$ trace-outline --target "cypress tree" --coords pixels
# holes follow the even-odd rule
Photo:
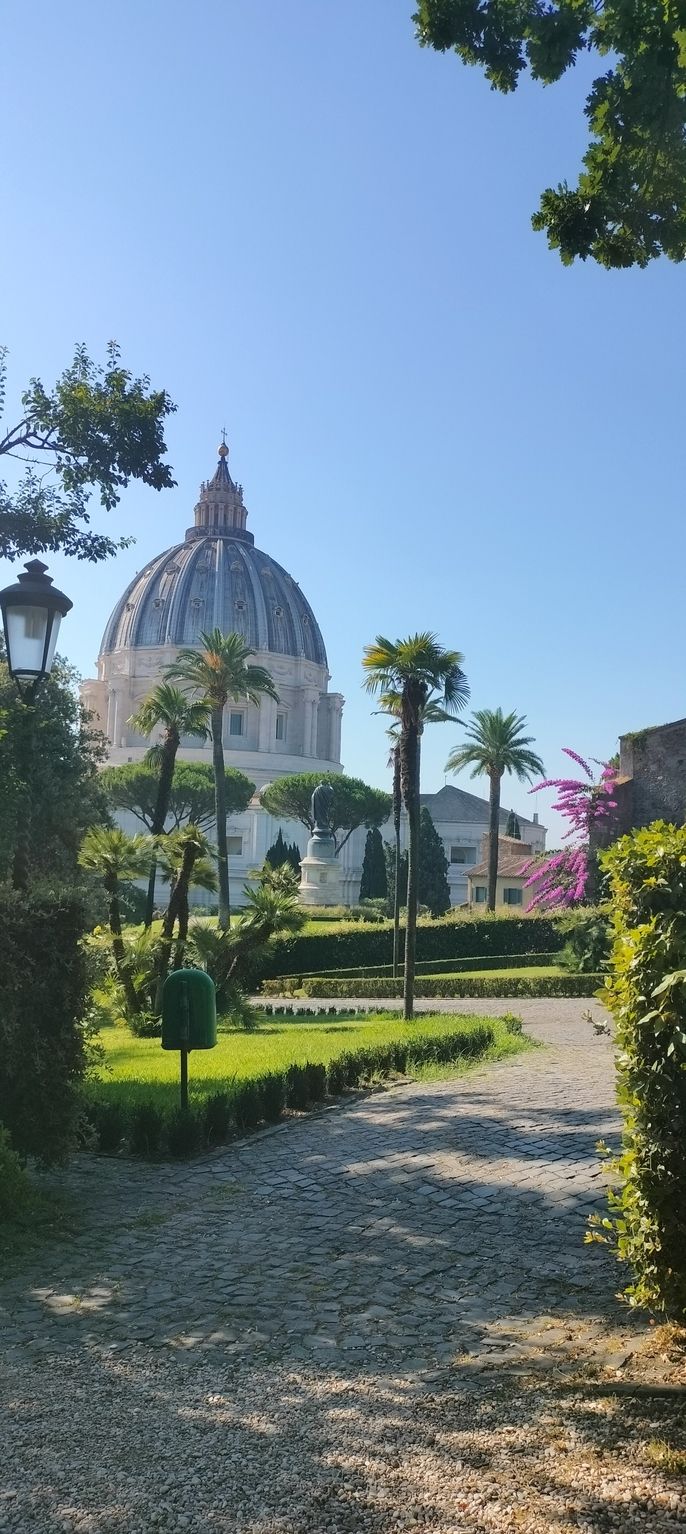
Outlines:
[[[384,843],[384,856],[386,869],[388,900],[392,908],[394,899],[395,887],[395,848],[392,844]],[[407,901],[408,860],[407,851],[403,851],[400,858],[400,907],[405,908]]]
[[[419,839],[419,870],[418,893],[419,902],[427,907],[433,917],[441,916],[451,908],[450,891],[447,877],[448,865],[441,839],[438,835],[428,808],[421,809]]]
[[[366,840],[359,896],[360,901],[367,899],[386,898],[388,893],[388,885],[383,840],[377,827],[368,830]]]

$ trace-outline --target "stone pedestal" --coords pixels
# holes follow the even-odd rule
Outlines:
[[[341,904],[341,880],[339,864],[335,854],[334,839],[330,833],[316,830],[308,842],[306,855],[301,859],[301,879],[299,891],[299,901],[304,906],[325,906]]]

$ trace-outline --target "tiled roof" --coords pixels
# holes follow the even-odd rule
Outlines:
[[[525,855],[518,855],[507,853],[500,853],[498,864],[498,877],[514,877],[527,876],[538,859],[529,852]],[[488,865],[485,861],[468,869],[469,878],[482,877],[488,877]]]
[[[421,794],[421,806],[428,808],[435,824],[442,822],[466,822],[484,827],[488,826],[489,810],[488,801],[449,783],[435,794]],[[535,824],[517,812],[517,816],[522,830],[522,840],[527,839],[523,832]],[[501,807],[500,814],[500,827],[505,831],[510,813],[509,809]]]

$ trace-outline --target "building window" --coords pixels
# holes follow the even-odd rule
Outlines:
[[[486,903],[487,897],[487,887],[478,885],[474,889],[474,897],[475,903],[479,904]]]
[[[503,893],[503,900],[505,905],[521,905],[523,901],[523,890],[519,887],[505,887]]]
[[[476,848],[470,847],[452,845],[450,848],[450,863],[460,865],[474,865],[476,861]]]
[[[275,737],[277,741],[285,741],[286,735],[286,713],[277,713],[276,718]]]
[[[231,737],[243,736],[244,731],[244,714],[240,711],[231,711],[229,718],[229,733]]]
[[[242,856],[243,848],[243,839],[242,835],[229,835],[227,839],[227,847],[228,855],[238,857]]]

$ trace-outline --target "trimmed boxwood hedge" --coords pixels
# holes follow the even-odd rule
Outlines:
[[[533,915],[520,917],[462,918],[419,923],[417,930],[417,962],[468,959],[480,961],[492,955],[498,956],[551,953],[560,951],[561,939],[557,921],[551,917]],[[392,965],[393,932],[390,926],[382,928],[360,924],[351,930],[317,932],[272,940],[250,974],[246,971],[241,979],[251,986],[282,976],[320,975],[324,971]],[[404,937],[401,931],[401,963]]]
[[[490,976],[486,974],[474,977],[419,977],[415,985],[414,992],[416,998],[446,997],[592,997],[603,984],[605,977],[601,975],[519,976]],[[355,999],[402,997],[404,981],[380,978],[354,982],[352,993]],[[302,989],[308,997],[344,999],[351,995],[351,982],[319,978],[304,980]]]
[[[483,1054],[494,1041],[494,1028],[481,1020],[462,1019],[451,1029],[434,1036],[417,1032],[410,1038],[346,1051],[325,1065],[317,1061],[291,1065],[283,1071],[237,1082],[229,1091],[216,1093],[199,1103],[191,1103],[188,1113],[161,1111],[152,1100],[131,1108],[123,1101],[94,1100],[86,1103],[86,1114],[100,1151],[115,1152],[126,1146],[137,1155],[184,1157],[267,1123],[277,1122],[285,1108],[305,1112],[328,1098],[373,1080],[405,1073],[427,1063],[447,1063],[461,1058],[474,1059]],[[517,1018],[510,1023],[511,1032],[519,1031]]]

